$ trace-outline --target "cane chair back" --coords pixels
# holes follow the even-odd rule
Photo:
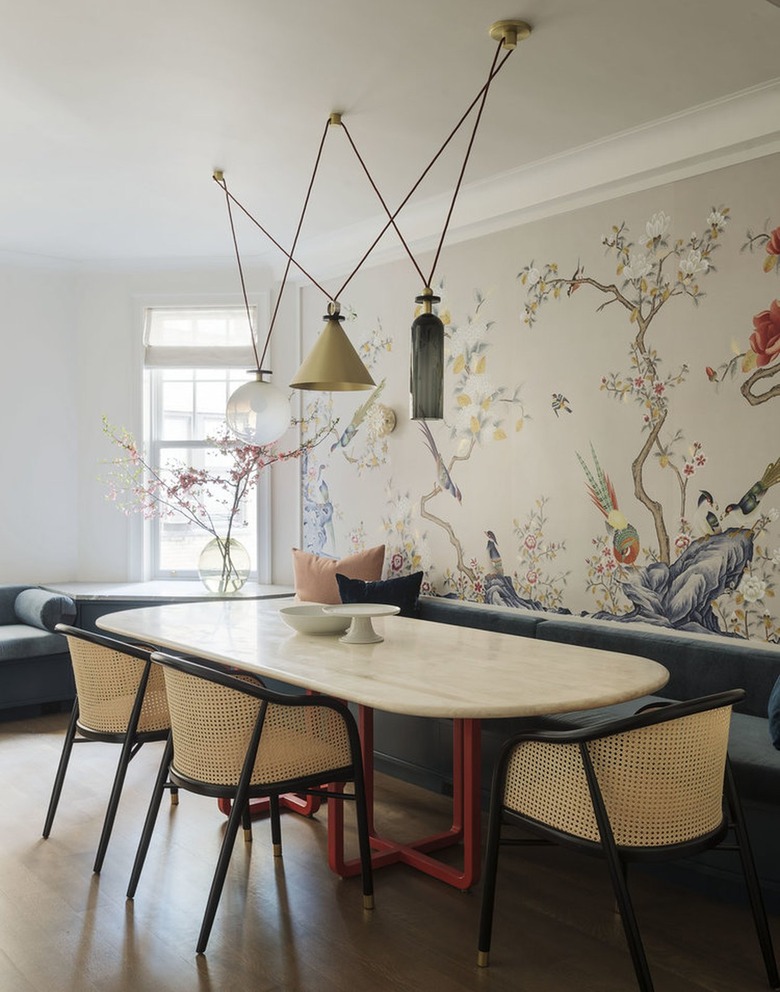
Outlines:
[[[252,735],[260,713],[261,699],[167,666],[163,672],[170,709],[174,752],[173,769],[176,773],[207,785],[237,787]],[[342,716],[327,707],[282,705],[269,702],[265,713],[262,733],[250,780],[250,788],[270,787],[352,766],[349,736]],[[239,678],[248,685],[257,685],[256,680]]]
[[[142,657],[128,653],[127,648],[87,639],[80,634],[66,634],[70,653],[79,704],[79,727],[94,734],[123,736],[127,730],[144,670],[151,652],[147,650]],[[162,671],[151,665],[136,728],[138,733],[167,732],[171,726]]]
[[[571,731],[543,731],[519,735],[506,743],[495,770],[492,790],[480,922],[478,964],[487,967],[491,942],[499,846],[554,842],[602,855],[606,861],[638,983],[641,992],[652,992],[653,984],[626,880],[628,863],[686,857],[720,845],[732,828],[744,875],[761,952],[771,988],[780,984],[770,931],[740,803],[728,760],[728,737],[732,707],[744,697],[744,690],[733,690],[694,700],[655,706],[630,717]],[[528,829],[532,838],[502,837],[503,821]]]
[[[56,629],[67,638],[76,688],[76,696],[52,791],[43,831],[44,838],[49,837],[59,802],[74,744],[90,741],[119,744],[121,748],[93,868],[96,873],[101,870],[119,803],[128,765],[144,743],[165,740],[171,730],[163,676],[151,662],[151,650],[60,623]],[[172,787],[172,802],[177,802],[177,790]]]
[[[682,844],[715,833],[724,822],[723,788],[730,720],[731,706],[724,706],[590,740],[585,743],[605,805],[615,843],[624,848],[660,848]],[[571,836],[598,844],[602,843],[579,743],[551,743],[543,741],[522,741],[514,748],[507,764],[503,802],[504,808]]]
[[[286,793],[307,793],[334,798],[355,800],[364,908],[373,909],[373,889],[367,808],[360,743],[354,718],[344,703],[326,696],[280,694],[266,688],[259,680],[220,668],[155,652],[151,658],[163,671],[171,721],[171,732],[150,804],[127,891],[128,898],[134,897],[149,847],[165,779],[195,793],[231,800],[230,812],[198,939],[197,953],[205,951],[220,898],[238,828],[243,824],[247,840],[251,839],[249,798],[268,797],[274,854],[281,854],[279,796]],[[344,793],[341,784],[354,782],[354,792]]]

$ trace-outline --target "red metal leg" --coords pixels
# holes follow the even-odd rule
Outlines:
[[[407,864],[461,890],[468,889],[478,881],[480,868],[480,722],[476,720],[453,720],[453,810],[451,827],[446,831],[404,844],[376,835],[373,817],[373,710],[360,706],[359,718],[369,814],[370,836],[373,851],[372,864],[377,867],[398,863]],[[357,874],[360,870],[359,859],[345,860],[343,833],[343,801],[328,799],[328,841],[329,865],[333,871],[344,877]],[[463,869],[444,863],[428,853],[463,843]]]
[[[317,812],[322,804],[322,799],[313,795],[302,796],[295,794],[280,795],[280,808],[306,816],[310,816]],[[250,800],[249,806],[251,818],[261,818],[269,815],[270,804],[268,798],[258,798]],[[225,815],[229,815],[232,804],[230,799],[218,799],[218,807]]]

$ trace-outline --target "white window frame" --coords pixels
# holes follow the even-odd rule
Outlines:
[[[204,440],[165,441],[160,438],[162,419],[161,392],[154,373],[163,368],[196,368],[251,369],[255,363],[251,342],[247,342],[247,349],[239,348],[233,361],[228,349],[202,349],[180,348],[162,350],[180,353],[160,356],[159,351],[151,358],[152,364],[147,364],[151,350],[146,343],[149,311],[170,310],[183,311],[236,309],[244,313],[244,304],[233,298],[212,297],[197,299],[170,298],[140,301],[140,325],[142,329],[141,361],[143,372],[143,435],[151,464],[160,464],[160,456],[165,450],[178,448],[203,449],[213,447]],[[255,550],[257,569],[249,578],[266,585],[272,581],[271,516],[271,492],[270,473],[266,471],[260,475],[256,489],[257,518],[256,523],[257,546]],[[197,577],[196,569],[173,572],[161,570],[160,563],[161,522],[158,517],[144,521],[144,573],[146,578],[187,580]],[[255,329],[267,326],[270,311],[268,294],[257,294],[250,298]]]

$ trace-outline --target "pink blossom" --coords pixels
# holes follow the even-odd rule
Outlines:
[[[531,585],[535,585],[538,581],[539,578],[537,570],[529,570],[526,574],[526,581]]]
[[[654,386],[654,394],[661,396],[665,391],[665,383],[657,382]]]
[[[537,540],[535,535],[530,533],[525,536],[523,543],[526,549],[530,550],[534,550],[537,545]]]
[[[684,550],[691,544],[691,539],[689,535],[680,533],[675,540],[675,547],[680,551]]]
[[[396,553],[392,556],[390,565],[392,571],[397,572],[401,570],[404,562],[403,555],[399,553]]]
[[[694,465],[690,463],[686,463],[683,468],[683,472],[686,476],[691,477],[694,473],[695,469]]]

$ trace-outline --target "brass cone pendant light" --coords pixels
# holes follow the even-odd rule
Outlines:
[[[340,313],[340,303],[333,301],[328,305],[328,312],[323,318],[326,322],[311,350],[290,383],[291,388],[307,390],[340,391],[362,390],[374,388],[376,384],[341,326],[344,317]]]

